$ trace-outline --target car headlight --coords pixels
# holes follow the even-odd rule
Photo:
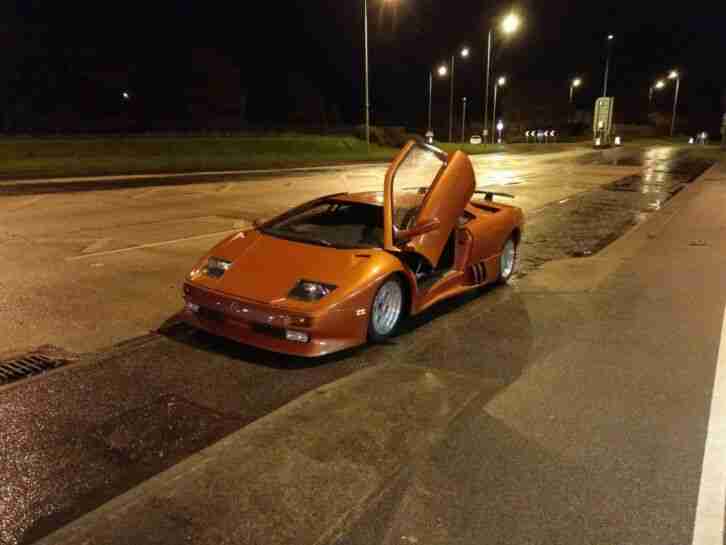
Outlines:
[[[288,296],[297,299],[305,301],[316,301],[321,299],[336,289],[337,286],[308,280],[299,280],[298,282],[289,293]]]
[[[231,267],[232,263],[231,261],[219,258],[213,257],[209,257],[206,264],[203,268],[202,272],[208,276],[215,278],[219,278],[223,276],[226,271]]]

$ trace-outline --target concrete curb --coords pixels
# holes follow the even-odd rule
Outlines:
[[[176,173],[123,174],[115,175],[67,177],[57,177],[30,179],[0,179],[0,187],[25,184],[29,185],[77,182],[99,182],[156,179],[164,179],[245,175],[262,175],[325,171],[352,168],[361,168],[389,164],[385,161],[369,161],[371,162],[347,163],[301,167],[296,167],[269,169],[250,169],[215,171],[184,172]]]

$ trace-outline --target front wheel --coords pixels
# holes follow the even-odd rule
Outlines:
[[[497,281],[502,284],[507,283],[511,277],[515,269],[517,257],[517,246],[513,238],[511,236],[505,243],[500,256],[499,263],[499,275]]]
[[[385,280],[376,293],[371,307],[368,331],[368,336],[371,341],[376,342],[380,342],[392,336],[400,322],[403,315],[404,307],[404,293],[401,281],[398,277],[392,276]]]

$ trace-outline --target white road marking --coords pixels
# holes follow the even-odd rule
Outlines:
[[[81,253],[86,254],[99,252],[103,247],[108,245],[112,239],[110,238],[102,238],[97,240],[90,245],[83,249]]]
[[[726,507],[726,310],[725,308],[718,354],[707,432],[692,544],[697,545],[724,545],[724,514]]]
[[[142,191],[131,196],[131,199],[137,200],[146,198],[147,197],[158,192],[163,189],[165,188],[162,187],[154,187]]]
[[[229,230],[182,238],[165,241],[144,244],[118,249],[93,253],[89,253],[82,255],[67,257],[65,261],[75,261],[95,257],[111,255],[129,252],[144,249],[163,246],[188,241],[206,238],[221,236],[237,232],[240,229]]]

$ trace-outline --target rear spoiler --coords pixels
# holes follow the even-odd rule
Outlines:
[[[485,194],[485,201],[493,201],[493,196],[497,196],[515,199],[514,195],[508,193],[498,192],[486,190],[475,190],[473,194]]]

